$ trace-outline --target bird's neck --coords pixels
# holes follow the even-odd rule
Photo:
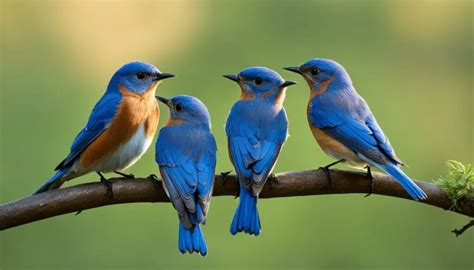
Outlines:
[[[311,82],[310,87],[311,90],[310,95],[310,99],[312,99],[316,96],[318,96],[326,92],[333,81],[333,77],[329,77],[329,78],[321,82]]]
[[[273,87],[265,92],[261,93],[244,92],[243,90],[241,93],[241,97],[240,99],[244,101],[253,101],[257,103],[266,104],[280,108],[282,108],[286,95],[286,88]]]
[[[190,120],[186,119],[182,119],[171,117],[165,125],[166,126],[179,126],[191,129],[196,128],[201,129],[199,128],[210,129],[210,125],[209,121],[197,121],[193,119]]]
[[[129,89],[126,86],[118,84],[118,90],[122,96],[131,97],[146,100],[155,100],[155,95],[156,89],[158,82],[154,82],[145,92],[141,93],[142,92],[136,92]]]

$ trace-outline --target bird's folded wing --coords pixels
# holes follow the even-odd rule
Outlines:
[[[379,164],[387,164],[392,163],[401,164],[401,161],[396,157],[392,147],[383,132],[378,125],[371,113],[366,113],[358,118],[361,120],[356,119],[350,114],[343,111],[335,111],[329,112],[320,109],[312,112],[310,121],[316,126],[325,131],[334,138],[350,149]]]
[[[394,150],[389,141],[378,124],[375,118],[371,113],[366,119],[366,123],[369,128],[373,133],[374,136],[378,142],[378,145],[385,154],[397,164],[403,165],[403,163],[396,155]]]
[[[207,213],[211,196],[214,179],[214,173],[216,161],[215,152],[215,147],[210,146],[209,151],[205,151],[199,156],[197,160],[191,155],[187,154],[182,149],[173,147],[171,144],[167,144],[160,141],[160,149],[156,154],[156,160],[159,166],[168,195],[179,215],[185,223],[186,228],[194,224],[203,222]],[[197,214],[188,216],[189,213]]]
[[[101,134],[108,128],[116,113],[121,100],[121,94],[115,94],[106,93],[98,102],[95,106],[86,125],[76,137],[71,147],[69,155],[54,169],[58,170],[71,165],[80,154]]]
[[[216,158],[215,151],[216,147],[209,147],[212,148],[209,152],[200,158],[196,165],[197,171],[197,182],[198,180],[197,189],[199,204],[201,205],[204,217],[204,219],[207,215],[213,190],[214,182],[214,178],[216,162]]]
[[[265,130],[252,130],[252,127],[241,124],[239,128],[235,128],[228,132],[228,144],[230,156],[241,182],[248,188],[252,187],[254,194],[258,194],[262,189],[266,179],[273,168],[281,148],[286,138],[286,126],[265,132]],[[265,139],[256,138],[258,134]]]

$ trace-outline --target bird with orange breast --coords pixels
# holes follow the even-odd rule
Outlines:
[[[114,172],[122,176],[134,178],[133,176],[120,172],[136,163],[149,147],[156,132],[159,118],[159,109],[155,97],[155,90],[160,81],[175,76],[172,74],[160,72],[156,67],[150,64],[141,62],[131,62],[120,68],[113,76],[104,94],[94,107],[87,123],[76,137],[71,147],[69,155],[54,169],[58,171],[38,189],[35,194],[59,188],[64,182],[91,172],[97,172],[100,177],[100,181],[106,185],[108,195],[113,195],[111,181],[105,178],[101,173]]]
[[[348,73],[342,65],[330,59],[316,58],[308,61],[297,67],[289,67],[285,69],[302,75],[309,85],[310,91],[310,97],[307,109],[308,121],[312,132],[317,142],[325,153],[339,160],[321,168],[323,168],[331,185],[330,167],[341,162],[345,162],[353,166],[367,168],[367,175],[370,181],[370,189],[368,195],[372,193],[373,183],[371,171],[371,166],[376,167],[391,175],[407,192],[415,200],[423,200],[427,198],[426,194],[401,170],[403,163],[396,155],[394,150],[375,118],[366,102],[357,92]]]

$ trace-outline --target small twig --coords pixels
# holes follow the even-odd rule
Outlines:
[[[462,234],[468,229],[473,226],[474,226],[474,220],[471,220],[470,222],[465,225],[461,228],[460,229],[456,229],[452,230],[452,234],[453,232],[456,236],[457,237]]]

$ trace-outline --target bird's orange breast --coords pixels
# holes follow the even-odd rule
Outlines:
[[[323,130],[318,128],[312,123],[310,119],[311,111],[311,102],[314,96],[311,96],[309,101],[307,107],[308,122],[313,135],[316,140],[318,144],[325,153],[331,156],[339,159],[352,160],[360,160],[356,153],[351,150],[335,139]]]
[[[313,135],[319,145],[324,152],[329,155],[338,159],[344,159],[349,161],[356,160],[360,160],[356,153],[351,150],[338,141],[336,140],[324,131],[316,127],[310,123],[310,127]]]
[[[95,164],[114,152],[122,145],[130,140],[140,126],[143,123],[145,132],[147,138],[153,137],[156,132],[159,118],[159,109],[154,95],[156,84],[143,94],[139,94],[129,91],[123,86],[119,87],[122,95],[122,100],[118,106],[116,115],[108,127],[96,140],[91,143],[81,155],[80,164],[86,168],[91,167]]]

